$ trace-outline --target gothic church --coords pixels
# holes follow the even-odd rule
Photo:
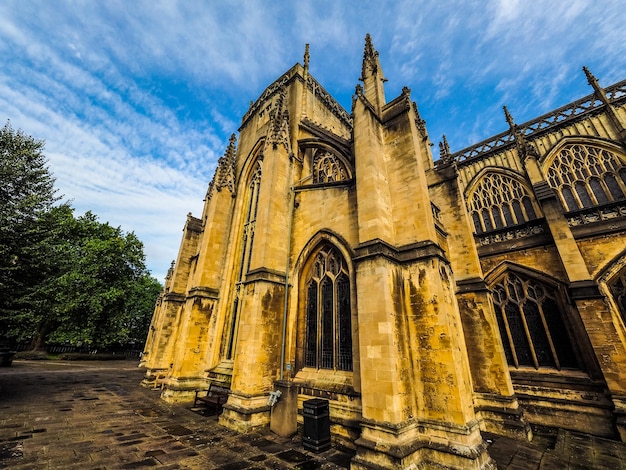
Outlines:
[[[219,423],[240,432],[267,426],[279,434],[292,435],[303,422],[302,403],[314,397],[329,400],[332,439],[355,449],[352,469],[447,468],[493,468],[481,430],[531,441],[534,432],[564,428],[626,442],[626,80],[603,89],[586,68],[591,95],[520,125],[504,108],[503,133],[452,154],[444,137],[435,162],[427,129],[406,87],[397,98],[387,102],[380,59],[368,35],[365,42],[361,79],[353,97],[351,113],[343,109],[309,73],[309,54],[270,85],[243,116],[237,139],[233,134],[209,186],[201,218],[188,215],[179,252],[157,305],[142,360],[148,384],[158,373],[166,376],[162,399],[179,402],[192,401],[195,391],[216,383],[230,390]],[[282,394],[273,407],[267,397],[277,390]]]

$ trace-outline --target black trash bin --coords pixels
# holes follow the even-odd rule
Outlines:
[[[308,450],[319,452],[325,451],[331,447],[330,438],[329,401],[322,399],[311,399],[303,402],[303,415],[304,419],[303,438],[303,447]]]

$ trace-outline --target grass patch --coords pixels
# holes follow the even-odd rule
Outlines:
[[[127,360],[126,356],[123,354],[101,353],[97,354],[81,353],[72,353],[50,354],[44,351],[24,351],[16,353],[13,359],[22,360],[51,360],[74,361],[99,361],[122,360]]]

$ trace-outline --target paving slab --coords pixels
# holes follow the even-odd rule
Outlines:
[[[160,392],[140,387],[144,372],[134,361],[80,362],[27,361],[15,360],[12,366],[0,369],[0,469],[65,469],[96,470],[148,468],[168,469],[275,470],[338,470],[347,469],[354,454],[352,450],[337,446],[317,454],[303,448],[300,435],[283,439],[267,430],[243,435],[220,426],[216,416],[207,416],[186,406],[168,404],[160,399]],[[557,434],[537,437],[532,444],[485,433],[490,453],[500,469],[514,470],[599,469],[626,470],[626,444],[568,431],[561,431]]]

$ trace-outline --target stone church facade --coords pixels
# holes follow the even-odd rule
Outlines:
[[[592,94],[527,123],[518,125],[505,107],[504,116],[509,130],[459,152],[451,153],[444,136],[435,162],[427,129],[406,87],[396,99],[385,100],[383,70],[368,34],[365,44],[361,79],[354,95],[351,113],[346,112],[309,73],[308,46],[304,59],[270,85],[243,116],[238,139],[233,135],[209,186],[201,218],[188,215],[179,252],[158,302],[142,360],[147,383],[160,373],[167,376],[162,396],[167,401],[193,401],[194,392],[215,382],[231,390],[219,422],[241,432],[268,425],[278,433],[291,434],[302,421],[302,403],[314,397],[329,400],[332,438],[356,449],[352,469],[407,468],[423,465],[456,468],[493,468],[481,430],[531,440],[533,433],[566,428],[626,442],[626,80],[604,89],[586,68]],[[277,390],[283,393],[273,408],[268,401],[269,393]]]

